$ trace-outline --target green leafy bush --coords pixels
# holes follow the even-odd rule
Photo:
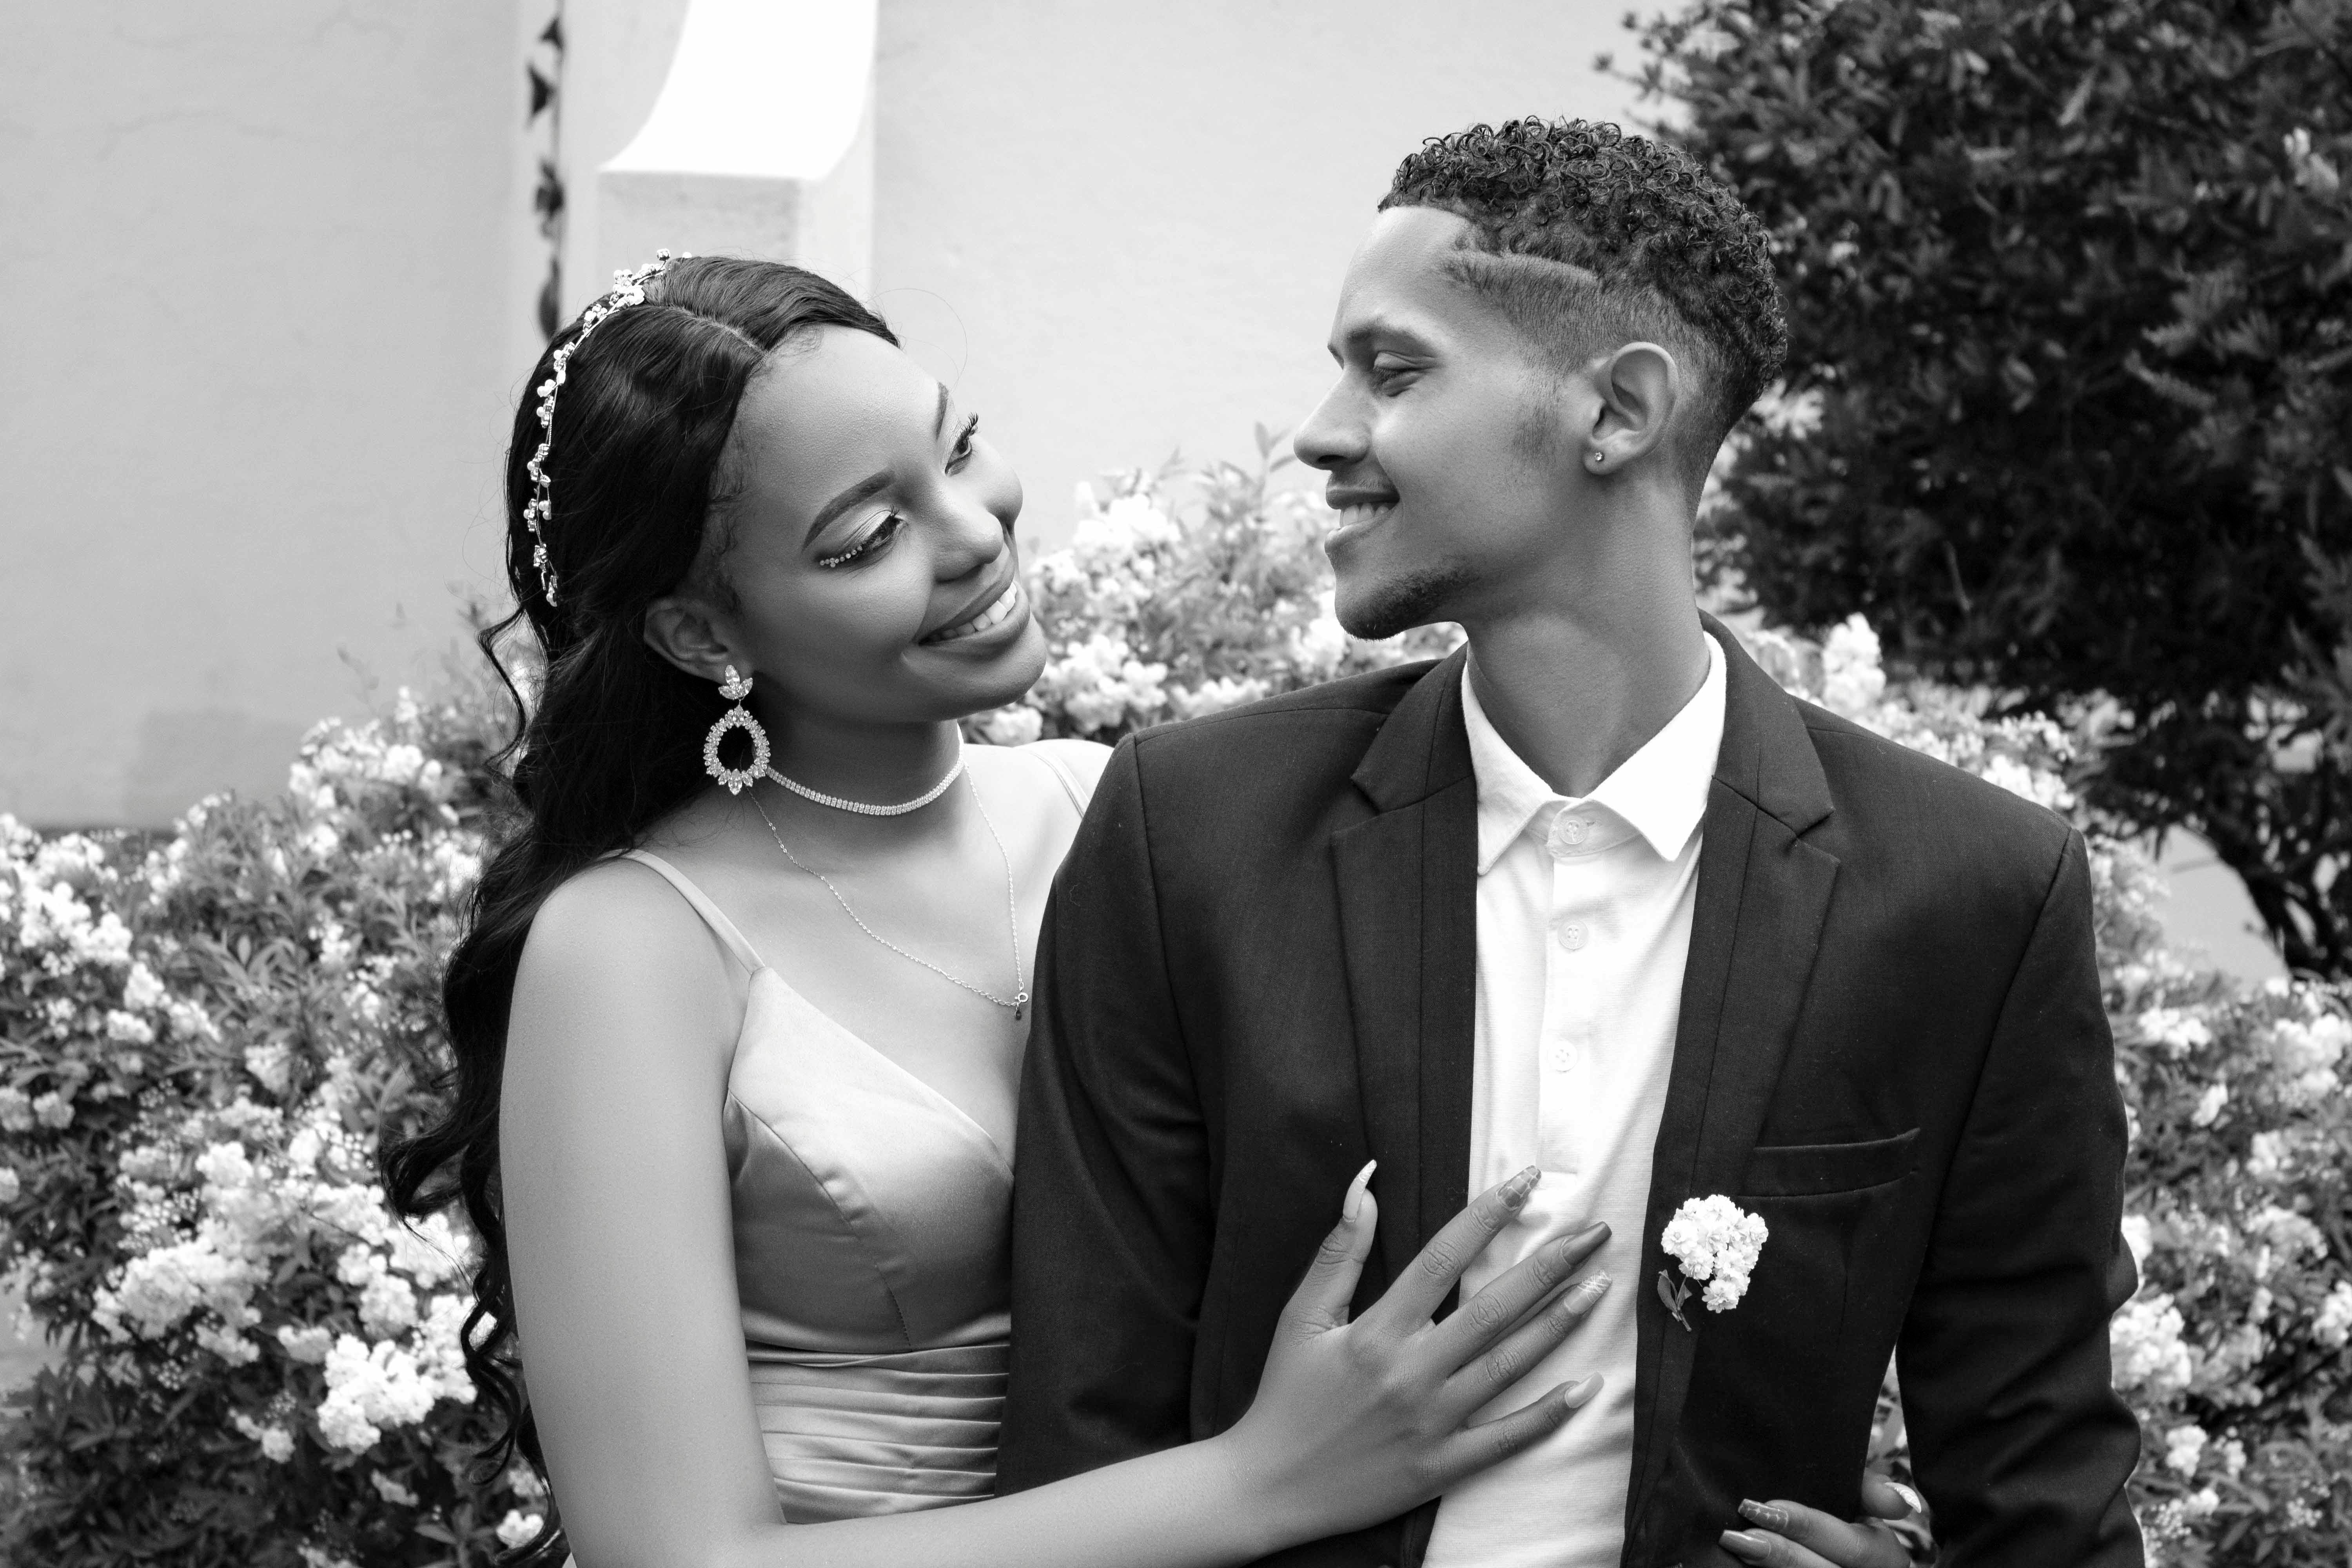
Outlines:
[[[445,1058],[436,974],[494,817],[499,781],[484,762],[507,725],[500,703],[471,689],[360,726],[321,725],[277,798],[206,802],[166,835],[37,836],[0,818],[0,1246],[61,1358],[16,1401],[0,1559],[74,1568],[133,1560],[312,1567],[481,1563],[535,1528],[544,1502],[526,1475],[476,1476],[469,1461],[488,1426],[456,1361],[469,1238],[454,1221],[409,1231],[392,1221],[372,1173],[378,1131],[412,1124]],[[2145,1285],[2114,1328],[2119,1384],[2142,1416],[2148,1448],[2133,1495],[2161,1555],[2175,1563],[2341,1564],[2352,1546],[2352,1360],[2345,1176],[2352,1135],[2336,1075],[2351,1035],[2341,994],[2325,986],[2243,987],[2168,950],[2150,912],[2158,880],[2145,856],[2090,822],[2103,970],[2134,1132],[2127,1202]],[[1444,629],[1375,646],[1349,639],[1334,621],[1318,539],[1328,518],[1309,498],[1267,494],[1268,466],[1118,479],[1071,543],[1030,568],[1052,647],[1047,676],[1024,703],[974,721],[989,739],[1119,732],[1449,646]],[[2071,738],[2047,720],[1990,718],[1982,697],[1886,676],[1875,637],[1855,618],[1815,642],[1744,626],[1748,647],[1789,689],[2062,812],[2076,813]],[[1874,1452],[1902,1462],[1901,1412],[1891,1398]]]
[[[1779,622],[1818,630],[1861,611],[1913,667],[1956,680],[1991,682],[2041,706],[2111,696],[2116,723],[2090,795],[2144,826],[2189,826],[2235,869],[2294,968],[2352,973],[2352,8],[2349,0],[1693,0],[1638,24],[1641,81],[1674,104],[1665,134],[1725,179],[1771,232],[1790,324],[1789,384],[1810,417],[1757,429],[1708,546]]]
[[[60,1342],[61,1360],[18,1396],[7,1442],[14,1501],[0,1527],[0,1559],[67,1567],[150,1559],[193,1565],[482,1563],[522,1527],[538,1489],[527,1476],[471,1479],[471,1451],[484,1434],[458,1352],[471,1238],[446,1218],[412,1229],[393,1220],[373,1173],[377,1130],[410,1116],[442,1059],[437,969],[478,864],[486,796],[487,704],[422,706],[404,697],[392,716],[357,728],[323,724],[306,741],[286,793],[269,801],[208,800],[158,843],[132,836],[38,837],[0,817],[0,1208],[7,1226],[0,1255],[25,1288],[29,1316]]]

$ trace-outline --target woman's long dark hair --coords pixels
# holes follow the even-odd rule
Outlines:
[[[680,258],[646,286],[646,300],[605,318],[570,359],[545,461],[553,515],[542,527],[560,602],[551,605],[543,589],[524,511],[534,492],[527,467],[541,438],[534,392],[517,409],[506,474],[507,573],[519,608],[478,639],[518,704],[519,731],[503,753],[521,811],[485,868],[444,977],[444,1007],[455,1059],[441,1116],[413,1136],[389,1142],[381,1158],[385,1188],[396,1211],[416,1218],[458,1201],[483,1241],[473,1310],[463,1332],[466,1368],[488,1405],[495,1435],[485,1461],[501,1468],[518,1452],[544,1474],[534,1422],[520,1378],[499,1177],[499,1100],[509,1013],[518,963],[535,913],[556,886],[604,855],[634,846],[655,822],[705,787],[703,735],[726,709],[715,688],[655,656],[643,638],[648,605],[678,588],[703,556],[713,508],[723,508],[721,464],[741,395],[762,358],[793,334],[832,324],[898,342],[881,320],[827,280],[796,267],[742,258]],[[523,700],[497,649],[520,620],[543,651],[543,681],[534,704]],[[546,382],[555,351],[580,336],[577,320],[548,345],[529,384]],[[527,1559],[551,1555],[561,1538],[552,1527],[529,1546]]]

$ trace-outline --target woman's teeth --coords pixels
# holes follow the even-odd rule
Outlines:
[[[1010,617],[1019,604],[1020,590],[1017,579],[1009,584],[1003,594],[973,616],[931,635],[926,641],[938,644],[960,640],[989,630]]]
[[[1377,503],[1360,503],[1348,506],[1340,511],[1340,527],[1344,529],[1367,525],[1391,511],[1395,504],[1392,500]]]

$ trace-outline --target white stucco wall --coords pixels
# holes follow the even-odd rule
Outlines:
[[[434,679],[457,629],[453,586],[495,568],[497,532],[474,545],[477,518],[491,515],[528,292],[537,271],[522,163],[519,6],[492,0],[236,0],[11,5],[0,78],[0,808],[38,824],[160,822],[216,787],[277,788],[299,731],[319,717],[369,706],[349,659],[387,684]]]
[[[1079,0],[883,0],[879,46],[876,301],[917,353],[958,388],[1023,474],[1029,496],[1024,530],[1049,542],[1067,537],[1074,484],[1106,467],[1156,466],[1180,445],[1189,457],[1251,458],[1253,421],[1295,426],[1322,395],[1330,368],[1322,348],[1341,273],[1399,160],[1426,136],[1529,113],[1621,118],[1631,89],[1592,69],[1596,52],[1627,53],[1621,0],[1482,0],[1472,5],[1414,0],[1201,0],[1115,6]]]

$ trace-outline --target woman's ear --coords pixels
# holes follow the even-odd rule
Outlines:
[[[1585,442],[1584,468],[1593,475],[1619,473],[1665,442],[1668,430],[1684,394],[1683,372],[1669,350],[1645,341],[1624,344],[1598,365],[1591,383],[1601,399]]]
[[[650,649],[685,673],[714,682],[723,679],[730,665],[749,675],[747,656],[737,652],[731,628],[709,602],[694,594],[677,594],[656,599],[646,609],[644,637]]]

